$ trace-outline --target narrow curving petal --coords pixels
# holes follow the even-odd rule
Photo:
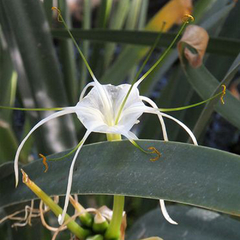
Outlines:
[[[135,82],[133,86],[133,87],[138,88],[138,87],[144,79],[141,78]]]
[[[167,141],[168,141],[168,137],[166,129],[165,123],[161,114],[160,113],[159,111],[157,114],[162,128],[163,136],[164,140]],[[140,96],[140,98],[144,101],[148,103],[154,108],[158,109],[157,105],[156,105],[151,99],[144,96]]]
[[[25,143],[31,134],[38,128],[45,123],[51,120],[59,117],[64,115],[76,112],[76,108],[74,107],[68,107],[63,110],[55,113],[54,113],[47,117],[42,120],[35,125],[30,131],[24,139],[23,139],[18,148],[15,156],[14,163],[15,181],[16,181],[15,186],[19,185],[18,184],[19,179],[18,164],[19,157],[21,150],[23,147]]]
[[[173,220],[172,220],[167,211],[166,208],[164,200],[160,199],[159,201],[161,210],[165,219],[170,223],[176,225],[178,225],[178,223]]]
[[[138,138],[133,132],[129,131],[126,133],[121,134],[123,135],[128,139],[130,140],[128,141],[133,140],[138,140]]]
[[[76,160],[81,149],[88,136],[89,136],[92,131],[88,129],[84,136],[82,140],[81,139],[81,143],[75,154],[70,167],[68,178],[67,190],[66,193],[64,206],[63,211],[61,215],[59,215],[58,220],[59,224],[61,225],[63,224],[67,209],[69,202],[71,187],[72,187],[73,171]]]
[[[194,145],[198,145],[196,138],[191,130],[183,123],[177,119],[167,114],[160,112],[159,109],[155,108],[152,108],[148,107],[150,108],[146,109],[145,113],[157,114],[161,114],[162,116],[170,119],[174,121],[182,127],[189,135],[192,140]]]
[[[95,82],[91,82],[87,84],[82,91],[80,95],[79,100],[80,102],[82,100],[86,92],[89,87],[94,87],[95,86]]]
[[[162,116],[170,119],[174,121],[180,125],[189,135],[192,140],[194,145],[198,145],[198,143],[196,139],[196,138],[191,130],[183,123],[177,119],[169,115],[164,113],[160,113]]]
[[[169,223],[174,224],[176,225],[177,223],[173,220],[172,220],[167,211],[164,200],[160,199],[159,199],[161,210],[164,217]],[[163,136],[165,141],[168,141],[168,138],[166,128],[162,115],[161,116],[160,112],[157,112],[157,113],[160,123],[162,127]],[[154,109],[158,109],[157,105],[150,99],[146,97],[142,96],[141,95],[141,99],[151,105]]]

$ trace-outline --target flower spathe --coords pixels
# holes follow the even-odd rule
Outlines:
[[[141,80],[137,81],[133,86],[125,104],[122,109],[120,116],[116,124],[116,119],[121,108],[123,101],[127,94],[131,86],[130,84],[123,84],[116,86],[110,84],[106,85],[101,85],[94,77],[94,81],[86,85],[81,94],[79,101],[76,106],[63,108],[63,110],[56,112],[42,120],[34,126],[23,140],[19,146],[16,153],[14,165],[16,184],[18,184],[18,161],[20,152],[24,144],[31,134],[39,127],[52,119],[71,113],[76,113],[77,117],[87,130],[76,151],[73,158],[69,172],[67,188],[64,207],[62,215],[59,218],[59,223],[62,224],[67,210],[72,183],[74,165],[78,155],[84,143],[91,132],[95,132],[109,134],[119,134],[124,136],[132,142],[138,139],[135,134],[131,132],[132,127],[139,122],[139,117],[144,113],[149,113],[158,115],[158,116],[162,129],[164,140],[168,141],[167,131],[162,117],[166,117],[176,122],[186,130],[195,145],[197,145],[196,139],[190,129],[180,121],[166,114],[161,113],[155,103],[150,99],[140,95],[137,87],[140,84]],[[160,200],[160,204],[163,214],[167,221],[173,224],[178,224],[170,218],[166,210],[163,200]],[[93,87],[86,96],[84,96],[88,88]],[[144,104],[146,101],[151,107]]]

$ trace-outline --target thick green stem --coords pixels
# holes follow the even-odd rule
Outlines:
[[[105,238],[108,239],[112,239],[119,238],[120,234],[120,230],[122,219],[124,208],[124,203],[125,197],[123,196],[116,196],[115,194],[114,198],[113,213],[113,215],[110,224],[106,233],[105,234]]]
[[[62,214],[62,208],[57,204],[44,192],[33,182],[30,179],[26,173],[22,170],[21,169],[23,176],[23,182],[48,206],[57,217],[61,214]],[[88,230],[84,229],[77,224],[73,219],[72,221],[71,221],[67,224],[67,228],[75,235],[80,239],[84,239],[91,234],[90,233]],[[65,216],[65,221],[67,221],[70,217],[67,213]]]
[[[119,238],[120,234],[120,230],[124,208],[124,203],[125,197],[123,196],[116,196],[115,194],[114,198],[113,209],[113,215],[109,226],[105,234],[105,238],[108,239],[112,239]],[[107,137],[108,141],[121,140],[121,135],[117,134],[107,134]]]

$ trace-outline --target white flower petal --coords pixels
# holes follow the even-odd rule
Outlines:
[[[154,114],[160,114],[164,117],[168,118],[176,122],[177,123],[188,133],[194,144],[194,145],[198,145],[197,141],[194,135],[190,129],[183,123],[177,119],[167,114],[160,112],[159,109],[153,108],[149,108],[144,112]]]
[[[109,97],[108,93],[105,88],[105,85],[101,85],[95,78],[94,82],[95,80],[95,89],[97,92],[97,96],[98,98],[101,102],[103,106],[104,112],[107,113],[111,111],[112,107],[112,103],[110,98]],[[96,98],[96,95],[95,96]]]
[[[64,108],[64,110],[54,113],[47,117],[42,120],[35,125],[30,131],[27,135],[22,141],[19,146],[16,153],[14,161],[14,169],[15,175],[16,187],[18,184],[19,179],[18,166],[18,162],[20,153],[22,148],[29,137],[35,130],[45,123],[51,120],[67,114],[73,113],[77,110],[76,109],[75,107],[66,107],[68,108]]]
[[[84,143],[91,132],[89,129],[85,134],[82,140],[81,139],[81,144],[77,150],[72,161],[69,172],[68,179],[67,189],[65,199],[64,208],[62,214],[59,216],[58,221],[61,226],[63,224],[67,209],[69,202],[70,193],[72,185],[73,171],[76,160],[79,153]]]
[[[178,225],[178,223],[171,219],[171,218],[168,213],[166,209],[164,200],[161,199],[159,200],[160,204],[161,210],[165,219],[170,223],[176,225]]]
[[[126,133],[121,134],[123,135],[130,140],[138,140],[138,138],[133,132],[129,131]]]
[[[168,137],[165,124],[163,118],[160,113],[160,110],[159,113],[157,113],[162,129],[163,135],[164,140],[167,141],[168,141]],[[157,105],[150,99],[146,97],[142,96],[141,97],[142,100],[147,102],[148,103],[154,108],[158,109]]]
[[[91,82],[87,84],[82,91],[80,95],[79,100],[80,102],[82,100],[86,92],[89,87],[94,87],[95,83],[96,82]]]
[[[196,139],[196,138],[191,130],[183,123],[177,119],[167,114],[161,112],[161,114],[162,116],[170,119],[176,122],[177,123],[188,133],[194,144],[194,145],[198,145],[198,143]]]
[[[132,127],[137,123],[138,123],[138,119],[144,112],[146,108],[146,106],[142,103],[140,104],[135,104],[135,106],[132,106],[128,108],[124,109],[119,120],[118,125],[124,127],[125,130],[127,131],[131,130]]]

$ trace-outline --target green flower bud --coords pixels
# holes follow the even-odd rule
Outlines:
[[[109,225],[105,217],[104,217],[99,213],[97,213],[94,218],[93,228],[94,232],[98,233],[102,233],[105,232]]]

